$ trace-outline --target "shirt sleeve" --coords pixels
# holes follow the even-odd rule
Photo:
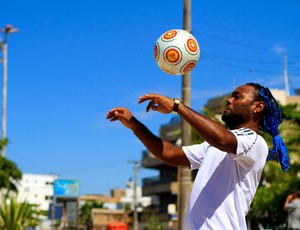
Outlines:
[[[268,149],[267,145],[263,139],[262,137],[261,137],[255,132],[247,128],[241,128],[243,129],[234,130],[232,131],[235,136],[236,136],[237,140],[237,147],[236,154],[230,154],[231,158],[235,160],[239,163],[246,167],[253,164],[258,158],[264,158],[266,157],[268,153]]]
[[[297,207],[298,207],[296,202],[295,201],[295,200],[291,201],[287,206],[287,211],[290,212],[294,211]]]
[[[183,146],[182,148],[190,162],[190,167],[192,170],[197,169],[199,168],[207,152],[207,148],[209,147],[209,144],[206,142],[189,146]]]
[[[261,136],[257,135],[257,133],[247,128],[242,128],[240,129],[231,131],[235,136],[237,140],[237,145],[236,154],[228,153],[231,159],[237,162],[241,167],[246,169],[250,167],[257,161],[262,161],[259,163],[264,164],[268,153],[268,148],[266,143]],[[205,143],[188,146],[183,146],[182,148],[187,157],[190,162],[190,167],[193,171],[193,169],[198,169],[202,163],[210,147],[215,148],[206,142]]]

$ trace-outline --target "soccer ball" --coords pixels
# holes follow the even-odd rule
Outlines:
[[[191,71],[196,65],[199,59],[200,55],[200,48],[197,41],[193,35],[188,32],[184,30],[177,29],[173,29],[166,32],[159,37],[154,47],[154,57],[159,68],[165,72],[171,75],[180,75],[185,74]]]

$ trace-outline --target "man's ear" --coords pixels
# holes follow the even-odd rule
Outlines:
[[[255,102],[255,106],[254,110],[257,112],[262,112],[265,107],[265,103],[262,101],[257,101]]]

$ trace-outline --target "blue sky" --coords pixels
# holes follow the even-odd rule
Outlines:
[[[9,37],[7,124],[7,135],[10,141],[7,151],[7,158],[16,162],[19,168],[25,173],[35,173],[58,174],[61,179],[79,179],[82,194],[96,193],[109,194],[111,189],[124,188],[128,180],[133,177],[133,165],[130,160],[141,160],[141,154],[144,148],[130,131],[118,123],[109,123],[104,116],[110,108],[117,106],[126,106],[157,135],[161,124],[168,123],[173,115],[163,115],[152,112],[145,114],[145,105],[137,105],[138,97],[146,93],[161,93],[171,97],[181,97],[181,77],[167,75],[158,68],[153,57],[153,47],[158,37],[168,29],[183,28],[183,0],[123,1],[119,0],[105,1],[57,1],[18,1],[13,0],[1,2],[0,29],[9,23],[21,30]],[[288,56],[288,67],[291,89],[300,88],[300,4],[299,0],[283,1],[279,0],[271,1],[207,1],[193,0],[192,5],[192,30],[201,48],[200,60],[192,73],[192,107],[196,110],[200,110],[210,98],[230,92],[238,85],[248,82],[258,82],[270,88],[284,89],[282,56],[284,49]],[[139,179],[157,174],[152,170],[140,169]]]

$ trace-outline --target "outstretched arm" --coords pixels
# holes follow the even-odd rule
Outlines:
[[[107,114],[107,118],[111,121],[115,121],[119,120],[124,126],[132,130],[139,140],[144,144],[146,148],[158,158],[164,162],[170,165],[177,166],[191,166],[186,156],[181,147],[177,147],[170,143],[161,139],[153,134],[148,128],[135,118],[132,114],[127,108],[123,108],[119,107],[120,108],[115,108],[110,110]]]
[[[236,154],[237,145],[237,141],[235,136],[228,130],[219,124],[212,120],[198,113],[190,108],[182,104],[180,104],[178,108],[178,114],[196,130],[198,134],[210,144],[215,147],[223,151]],[[173,108],[174,104],[173,99],[161,95],[155,94],[147,94],[140,97],[139,103],[150,101],[146,109],[147,113],[151,109],[165,114],[171,112]]]

